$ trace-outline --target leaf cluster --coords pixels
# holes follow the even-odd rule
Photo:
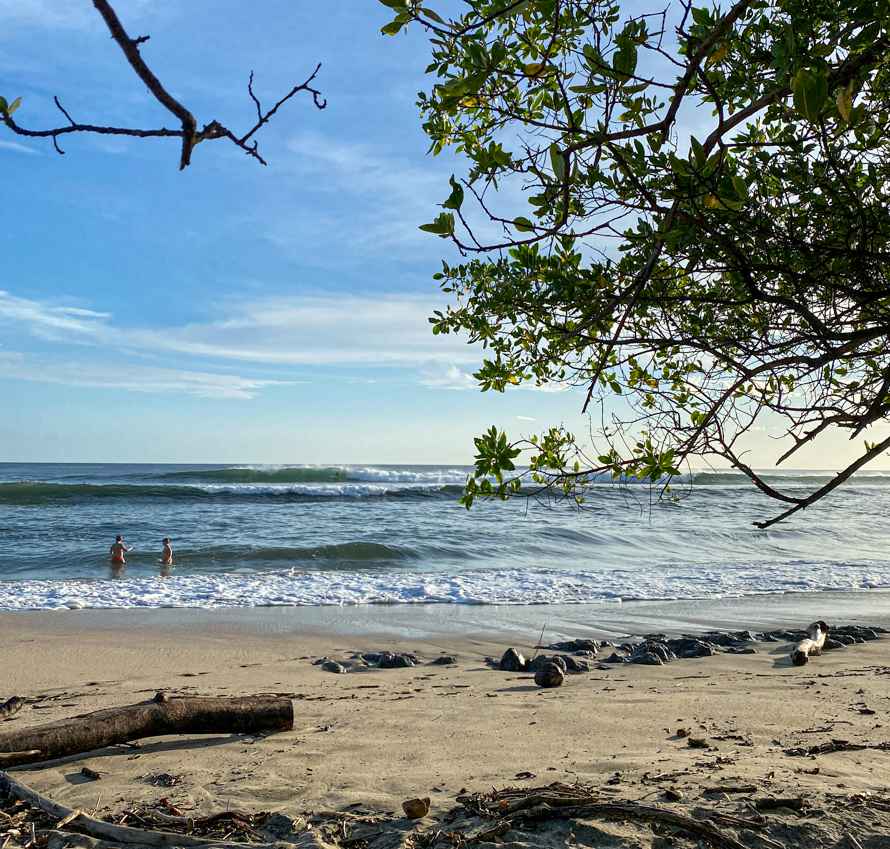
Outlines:
[[[466,0],[462,16],[449,20],[432,9],[435,0],[382,0],[398,14],[385,32],[420,24],[430,33],[432,87],[417,98],[433,155],[450,148],[466,158],[466,174],[453,179],[441,215],[423,229],[455,242],[465,259],[435,275],[453,304],[430,319],[435,333],[463,332],[488,350],[477,377],[484,392],[522,383],[580,385],[600,408],[600,426],[588,450],[559,429],[526,444],[535,458],[523,476],[559,495],[577,498],[598,475],[645,478],[669,492],[670,481],[692,457],[726,461],[745,472],[765,493],[789,505],[780,518],[810,505],[890,446],[890,441],[874,442],[828,486],[807,494],[778,492],[746,464],[743,454],[753,428],[780,427],[786,441],[780,462],[834,429],[859,439],[867,428],[890,417],[890,284],[886,273],[890,251],[890,65],[890,0],[738,0],[727,10],[688,3],[656,14],[635,14],[615,0]],[[480,454],[466,497],[511,495],[513,483],[498,479],[512,446],[494,429],[477,442]],[[501,186],[521,187],[527,208],[505,210]],[[614,395],[623,396],[626,413],[610,413]],[[680,132],[694,118],[695,136]]]

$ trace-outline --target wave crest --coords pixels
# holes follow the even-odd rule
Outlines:
[[[344,482],[324,484],[209,484],[192,486],[165,484],[69,484],[25,481],[0,483],[0,504],[17,505],[36,504],[60,500],[157,498],[170,499],[192,499],[222,497],[261,497],[274,498],[289,497],[297,499],[399,497],[421,497],[441,494],[451,496],[461,492],[461,485],[430,483],[400,485]]]

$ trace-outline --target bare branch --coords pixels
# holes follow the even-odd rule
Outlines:
[[[147,65],[138,48],[149,40],[149,36],[130,38],[109,0],[93,0],[93,5],[102,17],[113,39],[120,47],[128,63],[159,103],[180,121],[181,129],[158,128],[154,129],[130,128],[81,123],[74,120],[56,96],[53,101],[68,122],[68,126],[42,130],[34,130],[19,126],[9,114],[0,114],[0,121],[16,135],[32,138],[50,138],[58,154],[65,154],[59,144],[59,138],[72,133],[85,133],[124,136],[136,138],[181,138],[180,171],[188,166],[195,146],[203,141],[226,138],[262,164],[267,164],[257,151],[257,143],[247,144],[248,140],[272,118],[282,106],[297,94],[304,91],[312,95],[314,105],[320,110],[327,106],[319,91],[312,85],[322,65],[318,65],[306,81],[292,89],[264,114],[253,89],[254,73],[249,74],[248,93],[257,108],[257,122],[246,134],[239,136],[215,120],[207,124],[198,132],[196,118],[180,101],[173,97]]]
[[[182,150],[180,164],[180,171],[188,166],[191,160],[192,149],[196,143],[197,122],[191,112],[187,109],[166,90],[141,57],[139,45],[145,38],[139,40],[131,39],[126,32],[116,13],[107,0],[93,0],[93,4],[105,22],[113,38],[120,47],[130,65],[149,90],[164,107],[180,120],[182,127]]]
[[[873,459],[890,448],[890,437],[879,443],[874,445],[856,461],[850,465],[827,484],[803,499],[799,499],[795,506],[770,520],[751,523],[761,529],[765,529],[814,503],[835,489],[847,480],[858,470],[869,463]],[[781,500],[788,500],[786,497]]]

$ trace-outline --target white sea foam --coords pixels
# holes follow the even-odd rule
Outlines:
[[[305,605],[413,604],[435,603],[518,605],[541,604],[576,604],[651,599],[712,598],[828,590],[853,590],[890,587],[890,563],[846,564],[798,563],[741,565],[728,573],[724,568],[701,566],[678,575],[675,569],[587,571],[515,569],[465,572],[460,574],[434,573],[280,572],[248,575],[230,574],[125,580],[0,582],[0,609],[11,610],[106,608],[206,608]]]
[[[372,468],[360,468],[347,467],[345,470],[350,479],[368,481],[433,484],[444,485],[463,485],[467,477],[467,470],[451,469],[433,470],[411,469],[400,470]]]
[[[413,482],[401,485],[392,480],[385,483],[304,483],[258,484],[254,483],[236,484],[203,484],[193,487],[202,491],[213,494],[224,493],[243,495],[278,495],[291,494],[318,497],[351,497],[378,496],[403,492],[431,492],[441,489],[444,484],[440,482]]]

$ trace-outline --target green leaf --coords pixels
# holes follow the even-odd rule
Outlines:
[[[454,216],[450,213],[441,213],[434,222],[420,226],[419,229],[438,235],[443,238],[453,235],[455,227]]]
[[[583,45],[582,50],[583,54],[588,61],[596,67],[599,68],[603,67],[605,64],[601,55],[597,49],[591,44],[587,43]]]
[[[670,152],[668,157],[670,166],[672,171],[680,176],[689,176],[690,172],[688,163],[684,160],[679,159],[673,152]]]
[[[795,110],[805,119],[811,123],[815,123],[827,99],[827,77],[821,74],[811,74],[807,69],[801,69],[793,79],[791,85]]]
[[[400,32],[404,24],[394,21],[381,28],[381,33],[385,35],[390,35],[394,36]]]
[[[534,231],[534,226],[529,219],[520,216],[513,220],[513,224],[516,229],[521,232],[530,232]]]
[[[744,206],[744,202],[726,198],[718,197],[719,204],[726,208],[734,211],[738,211]]]
[[[13,102],[6,110],[6,115],[12,115],[20,106],[22,101],[22,97],[17,97]]]
[[[635,70],[637,62],[637,47],[631,43],[626,42],[612,55],[612,64],[615,72],[626,78],[631,76]]]
[[[407,6],[405,0],[379,0],[382,4],[399,12],[403,12],[407,11]]]
[[[8,103],[4,97],[0,96],[0,112],[7,113],[8,109]]]
[[[710,13],[707,9],[701,8],[692,8],[691,12],[694,22],[700,26],[706,27],[711,25],[711,20]]]
[[[456,181],[454,176],[452,175],[449,182],[452,187],[452,191],[450,196],[442,205],[444,208],[449,209],[459,210],[464,199],[464,188]]]
[[[447,26],[446,21],[441,18],[438,14],[431,10],[424,7],[419,7],[418,11],[425,16],[436,22]]]
[[[550,146],[549,151],[554,174],[559,182],[564,182],[566,173],[565,170],[565,162],[562,156],[558,145],[555,143]]]

